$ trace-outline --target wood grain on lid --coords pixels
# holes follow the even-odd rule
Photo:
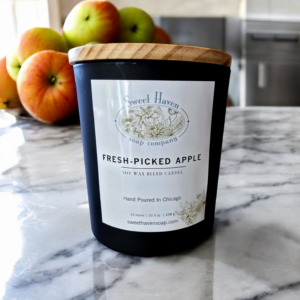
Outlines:
[[[122,59],[132,59],[163,60],[182,61],[201,62],[221,65],[230,67],[232,58],[229,54],[224,52],[207,48],[188,46],[168,44],[170,45],[163,44],[129,43],[117,43],[115,44],[100,44],[88,45],[71,49],[68,54],[70,64],[74,64],[78,62],[97,60]]]

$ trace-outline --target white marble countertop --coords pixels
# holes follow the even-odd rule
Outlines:
[[[90,229],[87,197],[80,130],[79,126],[60,127],[44,125],[34,121],[20,120],[1,112],[0,121],[0,298],[7,300],[79,300],[83,299],[120,300],[240,300],[293,300],[300,299],[300,108],[230,108],[227,113],[217,201],[215,233],[207,242],[191,250],[174,255],[155,258],[143,258],[127,256],[108,249],[95,240]]]

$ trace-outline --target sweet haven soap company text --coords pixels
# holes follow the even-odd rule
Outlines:
[[[155,91],[152,99],[147,93],[145,97],[138,99],[132,99],[129,94],[123,97],[123,102],[126,104],[118,112],[115,118],[116,129],[130,142],[139,146],[163,146],[178,142],[178,139],[185,133],[189,126],[190,121],[188,115],[182,107],[176,102],[163,98],[163,92]]]

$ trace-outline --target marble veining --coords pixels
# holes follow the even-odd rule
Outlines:
[[[227,112],[217,200],[215,230],[213,236],[204,243],[190,250],[169,256],[150,258],[133,257],[110,250],[95,240],[90,229],[88,206],[80,129],[79,125],[65,126],[48,126],[31,120],[17,119],[5,113],[0,114],[0,298],[4,300],[122,300],[258,300],[296,300],[300,298],[300,108],[229,108]]]

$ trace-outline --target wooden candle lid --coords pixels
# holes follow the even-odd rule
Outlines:
[[[123,59],[121,60],[132,59],[137,60],[141,59],[154,60],[162,60],[183,61],[198,62],[214,64],[230,67],[232,58],[229,54],[222,51],[199,47],[169,44],[135,43],[117,43],[113,44],[100,44],[88,45],[71,49],[68,54],[70,64],[74,64],[80,62],[96,60]]]

